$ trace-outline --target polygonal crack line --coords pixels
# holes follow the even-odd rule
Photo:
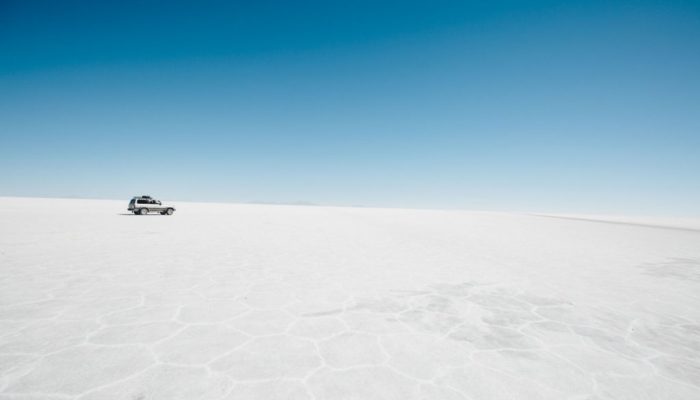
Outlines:
[[[49,323],[58,322],[53,319],[44,319],[40,320],[30,320],[27,324],[13,330],[7,331],[9,332],[0,333],[0,338],[14,334],[22,333],[22,331],[43,325],[48,325]],[[83,321],[94,322],[93,320],[87,319],[73,319],[69,320],[61,320],[61,322],[70,321]],[[0,320],[1,321],[12,321],[10,320]]]
[[[209,301],[214,300],[224,300],[232,302],[238,302],[243,303],[247,306],[249,306],[248,304],[243,301],[245,297],[245,295],[237,295],[229,297],[223,296],[210,296],[202,295],[204,299]]]
[[[453,313],[437,310],[427,309],[423,307],[418,307],[412,306],[408,308],[407,308],[395,313],[397,316],[406,313],[414,311],[436,314],[452,317],[460,316],[460,314],[458,313]]]
[[[334,318],[341,322],[341,324],[345,327],[345,331],[349,331],[353,330],[346,320],[345,320],[339,316],[332,316],[332,318]]]
[[[228,378],[233,385],[232,390],[235,389],[235,386],[242,385],[258,384],[273,383],[281,382],[294,383],[303,383],[302,379],[294,378],[278,377],[276,378],[268,378],[246,379],[240,379]]]
[[[356,301],[356,300],[355,296],[351,295],[349,297],[344,300],[341,304],[341,315],[347,312],[351,303]]]
[[[645,360],[665,355],[670,355],[663,352],[639,343],[631,339],[627,340],[622,336],[601,328],[588,325],[561,323],[569,327],[573,334],[581,338],[585,344],[590,344],[591,340],[595,346],[600,349],[613,354],[637,361],[641,360]],[[623,343],[631,343],[653,354],[653,355],[641,357],[633,357],[625,354],[613,352],[599,345],[593,340],[584,335],[578,334],[572,327],[582,327],[602,331],[610,336],[610,337],[623,339]]]
[[[223,376],[227,379],[230,384],[228,390],[227,390],[219,397],[216,399],[223,399],[227,398],[235,389],[236,385],[236,381],[231,378],[220,373],[216,373],[222,376]]]
[[[607,349],[598,345],[594,342],[584,342],[582,346],[592,347],[597,350],[608,354],[617,357],[622,358],[629,361],[637,362],[641,362],[646,364],[652,367],[652,369],[656,369],[650,359],[658,356],[659,355],[654,355],[646,357],[641,357],[639,358],[630,356],[626,354],[618,353]],[[581,336],[582,340],[585,340],[585,337]],[[657,353],[659,352],[653,351]]]
[[[460,328],[465,326],[469,324],[467,321],[460,323],[455,326],[451,328],[444,334],[437,336],[438,337],[443,340],[450,340],[450,336]]]
[[[243,318],[247,316],[251,315],[257,311],[269,311],[267,310],[262,310],[256,309],[252,307],[246,303],[245,306],[248,308],[244,311],[243,311],[228,319],[220,321],[220,323],[227,324],[229,324],[235,321]]]
[[[388,361],[384,366],[389,369],[398,374],[417,383],[418,385],[423,384],[431,384],[439,386],[435,381],[438,377],[434,376],[429,379],[419,378],[403,372],[397,368]]]
[[[213,283],[216,283],[210,275],[206,276],[206,281],[200,283],[196,283],[190,287],[185,289],[193,293],[201,298],[207,297],[198,291],[202,289],[203,288],[205,288]]]
[[[660,354],[658,354],[651,356],[647,357],[646,359],[652,362],[654,361],[652,360],[658,358],[663,357],[667,357],[685,360],[690,362],[693,363],[698,362],[698,358],[692,358],[684,356],[680,356],[663,352],[659,351],[656,352]]]
[[[330,368],[325,358],[322,356],[320,348],[317,341],[314,340],[310,341],[314,347],[317,356],[321,363],[315,368],[308,372],[301,380],[301,381],[306,388],[309,393],[311,391],[308,388],[308,382],[310,378],[318,372],[325,367]],[[316,397],[312,395],[312,397]]]
[[[245,332],[237,328],[231,327],[233,329],[237,330],[237,331],[242,333],[247,336],[254,338],[252,339],[257,339],[275,337],[283,336],[297,338],[301,340],[310,341],[311,339],[304,337],[299,337],[295,335],[288,334],[284,332],[277,332],[261,334],[256,335]]]
[[[180,333],[184,330],[187,329],[188,325],[176,321],[180,326],[170,334],[160,339],[153,341],[145,342],[123,343],[106,344],[90,342],[89,340],[93,337],[99,332],[97,331],[91,333],[87,340],[86,344],[96,345],[110,347],[124,345],[142,345],[150,348],[159,344],[175,336]],[[143,323],[130,324],[118,325],[122,327],[142,325],[153,323],[150,320],[149,322]]]
[[[517,326],[521,327],[529,325],[533,323],[553,321],[539,314],[534,310],[538,307],[534,307],[526,312],[530,314],[534,317],[539,318],[534,320],[524,322]],[[494,310],[506,313],[516,311],[511,309],[506,309],[498,307],[489,307],[485,310]],[[524,311],[522,314],[527,315]]]
[[[80,398],[97,391],[115,385],[122,383],[143,374],[148,373],[151,369],[155,369],[162,364],[154,361],[152,364],[145,368],[128,376],[124,377],[102,385],[89,389],[75,396],[76,399],[80,399]]]
[[[177,305],[173,316],[173,320],[177,322],[181,322],[180,318],[182,311],[185,306],[186,305]]]
[[[597,396],[602,397],[602,393],[600,391],[600,385],[598,381],[598,377],[602,375],[601,374],[594,372],[590,374],[593,382],[593,389],[592,393]]]
[[[547,348],[547,344],[540,339],[536,337],[522,331],[523,327],[519,327],[513,330],[528,338],[533,340],[534,341],[538,344],[540,348],[545,349]]]
[[[296,335],[290,332],[291,330],[299,320],[298,318],[294,318],[294,319],[290,321],[282,332],[282,334],[292,337],[296,337],[303,338],[305,337],[298,335]]]
[[[56,397],[67,400],[72,399],[76,399],[77,396],[61,394],[60,393],[42,392],[21,392],[23,393],[15,392],[3,392],[2,395],[7,395],[12,396],[16,395],[24,397],[24,396],[31,397],[36,397],[40,398],[49,396],[52,397]]]
[[[317,348],[318,354],[328,368],[338,371],[344,371],[349,369],[374,367],[386,365],[391,357],[388,354],[382,345],[379,339],[379,335],[372,333],[357,331],[344,331],[317,341],[320,342],[326,342],[346,334],[352,335],[365,336],[372,336],[377,343],[385,358],[379,363],[358,364],[347,367],[336,367],[328,364],[322,355],[317,343],[313,341]]]
[[[309,389],[307,385],[303,381],[299,379],[285,378],[260,379],[242,380],[238,380],[226,377],[231,383],[231,387],[220,397],[217,399],[224,399],[231,395],[237,386],[243,385],[256,384],[266,383],[287,382],[297,382],[301,384],[304,388],[304,390],[309,396],[312,400],[316,400],[316,397]]]
[[[17,321],[21,322],[25,321],[40,322],[51,322],[60,321],[62,316],[67,310],[64,308],[57,312],[56,314],[49,317],[43,318],[18,319],[4,319],[0,320],[1,321],[9,321],[13,322]]]
[[[228,356],[254,340],[259,339],[259,337],[254,337],[244,333],[239,332],[248,337],[246,340],[225,352],[213,358],[206,363],[207,368],[213,371],[218,372],[217,370],[212,369],[212,365],[218,361]],[[273,336],[280,336],[278,335],[270,335]],[[225,371],[224,369],[220,371]]]
[[[654,373],[660,377],[679,383],[683,383],[686,385],[692,386],[696,388],[700,388],[699,386],[685,382],[681,381],[677,381],[676,378],[670,376],[666,374],[655,364],[654,359],[662,357],[668,357],[670,355],[657,355],[649,357],[644,360],[652,369]],[[697,360],[683,357],[670,356],[670,357],[674,358],[678,358],[689,361],[694,362]]]
[[[362,364],[345,367],[333,367],[326,364],[314,370],[311,374],[304,378],[303,382],[306,385],[309,379],[324,367],[337,372],[345,372],[358,370],[378,368],[379,367],[388,369],[400,376],[401,376],[413,382],[418,389],[423,384],[429,384],[439,386],[434,380],[436,378],[431,378],[430,380],[419,378],[409,375],[399,370],[389,363],[384,364]]]
[[[42,356],[43,355],[36,353],[16,352],[2,352],[0,355],[5,356],[9,356],[30,357],[35,359],[31,361],[42,359],[41,358]]]
[[[6,332],[2,333],[0,333],[0,338],[14,334],[26,329],[33,327],[34,325],[38,325],[42,322],[29,322],[29,323],[13,330],[12,329]],[[9,321],[7,320],[0,320],[1,321]]]
[[[397,311],[377,311],[370,308],[356,305],[351,307],[344,307],[343,312],[349,311],[350,312],[366,312],[374,314],[383,315],[397,315],[404,312],[410,311],[414,309],[414,307],[407,305],[403,307]],[[434,312],[439,312],[438,310]]]
[[[91,332],[88,332],[83,335],[81,335],[80,340],[79,342],[73,345],[64,347],[63,349],[66,349],[72,347],[84,345],[93,344],[89,342],[88,337],[89,334],[93,333],[93,331],[89,331]]]
[[[291,303],[296,302],[302,302],[303,300],[301,296],[300,296],[298,292],[293,290],[292,293],[292,299],[293,299]],[[286,307],[290,305],[285,306]]]
[[[210,321],[200,322],[187,322],[179,319],[179,315],[181,311],[181,308],[185,308],[182,305],[175,319],[175,322],[182,324],[193,326],[200,325],[205,324],[203,325],[212,324],[228,324],[239,318],[240,318],[254,311],[256,311],[247,304],[242,304],[248,308],[244,311],[242,311],[229,318],[223,319],[219,321],[214,321],[208,322]]]
[[[660,373],[658,373],[659,378],[676,383],[680,384],[687,387],[692,388],[696,390],[700,389],[700,386],[684,381],[680,381],[674,378],[664,374]]]
[[[572,310],[574,306],[572,305],[567,304],[563,305],[558,304],[554,305],[536,305],[529,311],[536,315],[545,320],[563,323],[563,322],[556,320],[553,319],[543,315],[539,312],[540,309],[555,308],[567,307],[567,311],[571,311]]]
[[[274,310],[280,311],[292,318],[292,323],[294,323],[301,319],[300,317],[292,313],[286,309],[286,305],[285,307],[277,308]]]
[[[121,324],[109,324],[105,322],[104,323],[104,318],[106,318],[112,315],[125,312],[128,311],[136,310],[140,308],[147,307],[144,302],[144,298],[142,296],[142,299],[141,304],[128,308],[120,310],[111,311],[100,315],[96,318],[96,322],[99,324],[108,326],[119,325]]]
[[[370,333],[353,329],[348,329],[333,334],[323,338],[317,339],[311,339],[305,338],[306,340],[310,340],[314,342],[316,344],[320,342],[326,342],[347,334],[354,335],[373,335]]]
[[[300,317],[300,315],[295,314],[289,311],[289,308],[294,306],[294,303],[292,303],[283,306],[279,308],[281,310],[289,313],[295,317]],[[298,300],[296,301],[300,301],[302,300]]]
[[[665,375],[660,374],[657,370],[654,370],[653,376],[660,379],[677,384],[696,390],[700,389],[700,387],[691,384],[687,382],[677,380],[672,378]],[[643,378],[651,375],[630,375],[622,374],[614,372],[609,372],[604,374],[605,376],[609,376],[623,378]],[[601,376],[603,374],[594,374],[597,376]]]
[[[458,393],[468,400],[478,400],[471,397],[473,396],[468,395],[460,389],[448,384],[435,384],[435,386],[440,387],[446,388]]]
[[[315,394],[306,383],[303,383],[303,386],[306,393],[309,396],[310,400],[316,400],[317,398]]]
[[[120,382],[134,376],[146,371],[149,369],[158,365],[157,360],[153,358],[152,364],[142,370],[138,371],[133,374],[119,380],[102,385],[100,387],[111,385],[113,383]],[[53,352],[47,353],[39,357],[33,361],[35,367],[39,362],[43,361],[46,357],[65,351],[69,349],[78,346],[70,346]],[[74,396],[70,395],[56,394],[51,393],[50,395],[57,395],[66,396],[70,398],[76,398],[84,395],[89,392],[98,389],[93,387],[86,392],[82,392]],[[18,380],[25,376],[32,372],[34,368],[25,371],[27,372],[18,377]],[[112,346],[102,346],[104,347],[114,347],[127,346],[132,347],[135,345],[110,345]],[[30,393],[23,393],[15,392],[16,394],[27,395],[33,395]],[[137,347],[144,347],[147,351],[149,350],[147,346],[137,345]],[[90,345],[93,346],[101,346],[103,345]],[[7,392],[11,394],[13,392]]]
[[[35,361],[40,362],[46,358],[59,353],[81,346],[85,345],[90,346],[113,347],[128,346],[134,346],[131,344],[127,345],[121,344],[105,345],[90,343],[83,343],[73,345],[68,346],[46,353],[42,354],[32,353],[4,353],[2,354],[17,355],[27,355],[37,357]]]
[[[42,303],[45,302],[52,300],[56,300],[56,298],[51,295],[48,296],[50,297],[40,299],[36,299],[22,302],[15,303],[3,304],[0,308],[23,306]]]
[[[530,382],[543,389],[553,391],[559,393],[563,395],[560,390],[550,387],[534,379],[530,378],[526,376],[521,376],[515,375],[507,371],[501,370],[497,368],[483,364],[482,362],[476,361],[474,362],[482,366],[482,368],[496,372],[507,376],[515,380],[524,380]]]
[[[298,336],[296,335],[289,334],[289,330],[301,319],[288,311],[281,308],[258,308],[250,307],[250,309],[230,319],[221,322],[221,323],[238,331],[245,334],[246,336],[261,337],[272,336],[276,336],[282,334],[293,336]],[[279,311],[285,314],[289,317],[291,317],[291,319],[280,333],[272,333],[261,335],[255,335],[242,331],[234,326],[228,325],[237,320],[244,318],[249,315],[253,315],[257,311]]]
[[[396,322],[403,326],[411,332],[416,333],[425,333],[424,331],[417,328],[405,322],[403,318],[401,318],[401,315],[408,312],[413,311],[413,309],[409,309],[393,315],[392,316]]]
[[[625,342],[629,342],[644,349],[652,354],[648,356],[641,357],[638,359],[649,360],[663,356],[667,356],[686,359],[691,361],[695,361],[695,359],[690,358],[683,356],[679,356],[665,352],[665,351],[650,347],[644,344],[640,344],[640,343],[632,339],[628,340]]]
[[[183,363],[168,361],[163,361],[158,358],[156,360],[158,365],[163,366],[169,366],[181,368],[197,368],[206,369],[209,374],[218,374],[218,371],[215,371],[210,368],[207,363]]]
[[[537,351],[541,351],[570,365],[576,369],[589,377],[594,388],[598,385],[594,377],[592,372],[587,370],[573,361],[567,358],[550,351],[548,348],[544,347],[544,348]]]
[[[244,300],[237,300],[246,305],[250,310],[255,311],[266,311],[275,310],[284,312],[293,315],[293,314],[289,312],[286,308],[292,306],[290,305],[272,305],[266,306],[256,305],[252,305],[248,302]]]
[[[536,324],[545,323],[551,322],[552,323],[563,325],[571,335],[576,335],[568,324],[561,322],[543,318],[538,314],[536,314],[537,316],[541,318],[541,319],[530,321],[528,321],[520,325],[518,329],[526,329],[531,327]]]
[[[460,366],[458,367],[448,367],[444,369],[442,374],[435,373],[428,384],[438,387],[442,388],[446,388],[453,391],[458,393],[468,400],[473,400],[473,398],[464,392],[460,389],[449,384],[443,383],[439,383],[437,380],[449,374],[454,371],[463,371],[465,366]]]
[[[127,311],[138,308],[144,305],[141,303],[143,295],[139,296],[139,304],[126,306],[117,308],[113,310],[97,315],[94,319],[96,321],[102,317],[110,314],[122,312]],[[132,299],[137,296],[123,296],[121,297],[117,297],[101,298],[101,300],[128,300]],[[69,310],[65,309],[60,312],[61,316],[62,315]],[[88,299],[82,299],[85,300],[90,300]],[[69,318],[65,320],[70,320]]]
[[[378,364],[380,365],[389,366],[392,357],[384,345],[383,341],[389,337],[386,335],[375,335],[375,338],[380,349],[384,357],[384,359]]]
[[[4,381],[5,377],[7,377],[14,372],[15,374],[14,379],[17,380],[21,379],[31,373],[35,369],[41,359],[37,357],[28,362],[31,364],[26,367],[28,368],[21,369],[18,371],[10,369],[7,374],[1,377],[0,378],[0,391],[3,391],[9,385],[9,381]]]

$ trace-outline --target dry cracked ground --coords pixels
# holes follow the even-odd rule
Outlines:
[[[128,216],[121,202],[89,200],[0,199],[0,400],[195,399],[300,399],[433,400],[524,399],[700,399],[700,230],[493,213],[246,205],[182,204],[174,216]]]

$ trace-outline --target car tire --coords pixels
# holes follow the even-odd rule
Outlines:
[[[148,214],[148,209],[144,208],[140,209],[139,213],[140,215],[144,215]]]
[[[174,211],[172,208],[168,208],[165,212],[166,215],[172,215]]]

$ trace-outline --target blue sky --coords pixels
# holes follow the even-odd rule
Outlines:
[[[320,204],[628,214],[700,215],[700,4],[696,1],[621,2],[607,1],[473,2],[430,1],[278,2],[67,2],[0,1],[0,195],[13,196],[125,198],[142,193],[175,200],[309,202]]]

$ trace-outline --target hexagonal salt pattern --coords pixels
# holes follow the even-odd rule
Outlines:
[[[130,399],[322,400],[637,399],[700,399],[700,232],[693,231],[499,214],[435,211],[199,204],[183,204],[172,218],[143,218],[118,214],[124,204],[105,201],[0,199],[0,400]]]

